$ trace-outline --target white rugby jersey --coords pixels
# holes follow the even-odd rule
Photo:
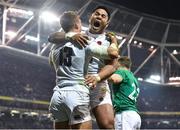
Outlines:
[[[87,87],[84,83],[84,76],[87,74],[88,68],[89,63],[92,58],[92,56],[96,56],[96,57],[108,59],[108,57],[107,50],[108,46],[98,45],[94,39],[92,38],[89,42],[90,44],[85,48],[78,47],[78,44],[73,44],[75,43],[68,42],[64,44],[54,45],[51,50],[49,57],[50,61],[54,67],[56,72],[56,85],[55,90],[59,88],[62,88],[66,90],[75,90],[79,89],[79,91],[84,91],[88,92]],[[86,86],[82,88],[74,88],[71,86],[78,84],[76,85],[80,84]]]
[[[101,68],[105,65],[104,63],[104,59],[100,58],[93,57],[90,61],[88,69],[88,74],[97,74],[99,72],[100,68]],[[94,39],[94,44],[97,44],[101,46],[107,46],[107,48],[110,44],[110,43],[106,38],[106,37],[105,33],[101,34],[94,34],[90,33],[87,29],[86,33],[88,36]]]

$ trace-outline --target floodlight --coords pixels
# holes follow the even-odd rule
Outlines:
[[[5,35],[9,38],[14,38],[16,36],[16,32],[12,31],[9,31],[5,32]]]
[[[58,17],[54,14],[50,12],[43,12],[40,16],[41,19],[45,22],[49,23],[58,22],[59,21],[59,17]]]

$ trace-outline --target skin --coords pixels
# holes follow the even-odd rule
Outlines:
[[[109,81],[110,81],[115,84],[118,84],[122,82],[123,78],[118,74],[113,74],[109,77]],[[126,67],[121,65],[122,64],[117,63],[119,64],[119,68],[124,68],[122,69],[130,70],[130,69]]]
[[[98,9],[93,13],[92,14],[89,20],[89,29],[90,27],[89,31],[94,34],[100,34],[104,33],[105,29],[108,27],[109,21],[108,15],[106,11],[103,9]]]

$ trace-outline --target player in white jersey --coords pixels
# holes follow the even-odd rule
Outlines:
[[[102,81],[96,85],[96,87],[90,91],[90,96],[92,111],[95,116],[99,127],[103,129],[113,129],[114,127],[114,115],[111,98],[109,86],[106,80],[104,80]],[[97,7],[93,12],[89,20],[90,22],[89,36],[95,37],[97,41],[101,41],[102,45],[104,45],[108,46],[110,43],[106,38],[105,32],[104,32],[109,23],[110,15],[110,14],[107,8],[100,6],[101,7]],[[94,59],[93,58],[92,62],[89,67],[88,74],[97,74],[100,70],[105,64],[103,60],[101,59],[96,59],[98,58]],[[111,41],[114,42],[118,42],[116,41]]]
[[[113,129],[114,127],[114,114],[112,104],[109,87],[106,80],[102,81],[103,82],[98,83],[96,88],[91,90],[91,95],[90,93],[91,99],[91,105],[92,111],[96,118],[99,128],[104,129]],[[89,29],[86,34],[94,39],[97,44],[106,45],[108,46],[110,43],[106,38],[105,34],[105,30],[109,23],[110,15],[110,14],[107,8],[102,6],[100,6],[95,9],[94,9],[92,14],[89,20],[90,26],[89,24]],[[96,58],[93,58],[89,66],[89,70],[88,73],[91,74],[97,74],[104,65],[104,61],[101,60]],[[104,75],[100,74],[100,72],[98,76],[95,76],[98,80],[111,75],[117,68],[116,63],[114,67],[114,65],[105,66],[105,68],[109,71],[105,71],[108,72]],[[53,42],[57,44],[58,44],[59,41],[64,41],[64,38],[63,33],[59,32],[53,34],[49,37],[49,41]],[[86,36],[79,34],[72,36],[71,40],[76,41],[81,45],[84,46],[84,43],[88,42],[87,41]],[[90,81],[87,77],[87,83]],[[114,41],[110,41],[113,42],[117,42],[116,40]]]
[[[55,129],[68,129],[72,128],[79,129],[91,129],[91,118],[89,108],[89,87],[84,84],[84,77],[86,73],[89,61],[91,60],[92,56],[96,56],[100,58],[114,58],[118,56],[117,48],[111,45],[109,47],[105,46],[100,46],[95,43],[90,41],[90,44],[85,48],[81,48],[78,44],[74,44],[70,42],[66,42],[58,45],[54,45],[50,53],[50,63],[53,65],[56,72],[56,84],[53,95],[51,99],[50,106],[50,110],[55,120]],[[70,11],[71,12],[65,12],[62,16],[60,22],[63,29],[68,35],[73,35],[81,31],[81,21],[78,15],[74,12]],[[110,36],[112,39],[114,37]]]

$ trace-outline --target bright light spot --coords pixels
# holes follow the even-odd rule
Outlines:
[[[155,47],[153,45],[149,48],[153,49]]]
[[[139,42],[137,46],[139,48],[143,48],[142,43],[143,42]]]
[[[25,10],[16,8],[8,8],[9,14],[9,15],[18,17],[27,18],[28,18],[34,15],[34,12],[29,10]]]
[[[170,76],[169,81],[180,81],[180,77],[171,77]]]
[[[17,110],[11,110],[11,114],[12,114],[16,113],[15,114],[21,113]]]
[[[137,44],[137,41],[134,41],[134,44]]]
[[[175,77],[171,77],[170,76],[169,81],[174,81],[175,79]]]
[[[16,36],[16,32],[12,31],[9,31],[5,32],[5,35],[9,38],[14,38]]]
[[[30,114],[34,116],[39,115],[37,112],[30,112]]]
[[[26,10],[14,8],[9,8],[7,9],[11,12],[23,14],[30,15],[32,16],[34,13],[33,12],[28,10],[29,11]]]
[[[152,83],[160,84],[159,83],[161,82],[150,79],[146,79],[145,81]]]
[[[178,53],[177,50],[173,50],[172,54],[173,53],[175,55],[179,54]]]
[[[156,81],[160,81],[161,77],[158,75],[151,75],[150,78],[151,79]]]
[[[140,81],[143,81],[143,78],[138,77],[139,82]]]
[[[167,84],[176,85],[178,86],[176,87],[180,87],[180,77],[178,76],[176,77],[169,77],[169,83]]]
[[[40,19],[41,17],[43,21],[49,23],[58,22],[59,21],[59,17],[58,17],[54,14],[50,12],[44,12],[40,15]]]
[[[40,40],[38,38],[33,36],[27,35],[26,34],[25,39],[28,40],[34,41],[38,42]]]
[[[150,78],[146,79],[145,81],[152,83],[156,83],[159,84],[161,79],[162,78],[158,75],[151,75]]]
[[[124,38],[121,36],[116,36],[117,39],[122,40]]]
[[[142,42],[141,43],[140,41],[139,46],[142,46]]]

